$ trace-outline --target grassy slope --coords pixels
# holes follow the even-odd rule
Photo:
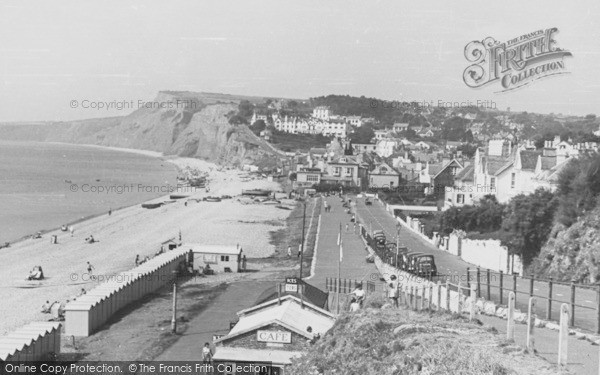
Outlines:
[[[295,375],[324,374],[364,375],[411,374],[467,374],[471,375],[494,374],[553,374],[558,373],[555,367],[542,359],[526,353],[520,348],[507,342],[491,330],[469,322],[461,316],[439,313],[421,313],[400,309],[378,308],[382,302],[366,303],[371,306],[353,314],[342,315],[331,330],[313,346],[309,352],[293,364],[290,373]],[[395,328],[404,325],[402,332],[397,334],[393,332]]]

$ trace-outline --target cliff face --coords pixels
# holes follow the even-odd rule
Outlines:
[[[0,139],[9,140],[24,140],[63,142],[140,149],[162,152],[166,154],[200,158],[226,165],[254,164],[264,167],[274,167],[277,162],[277,154],[262,140],[258,138],[244,125],[229,125],[227,115],[238,110],[235,100],[226,102],[212,99],[201,94],[161,92],[154,100],[125,117],[86,120],[80,121],[26,125],[0,125]]]

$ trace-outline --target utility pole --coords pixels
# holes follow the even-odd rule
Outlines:
[[[303,276],[303,258],[304,252],[305,232],[306,212],[306,201],[304,201],[303,218],[302,229],[302,233],[300,259],[300,274],[299,279],[301,280]]]

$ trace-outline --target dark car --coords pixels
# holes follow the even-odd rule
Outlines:
[[[372,205],[372,203],[371,199],[367,198],[365,201],[365,205]]]
[[[422,277],[437,276],[437,268],[435,264],[434,255],[423,255],[415,257],[414,266],[414,273],[417,275]]]
[[[424,255],[426,255],[420,252],[408,252],[405,254],[403,254],[402,261],[402,269],[409,272],[413,273],[415,266],[415,261],[418,256]]]

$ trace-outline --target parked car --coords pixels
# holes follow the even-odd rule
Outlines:
[[[417,275],[422,277],[437,276],[437,268],[435,264],[435,260],[433,255],[423,255],[415,257],[414,273]]]
[[[417,257],[424,254],[420,252],[407,252],[407,253],[403,255],[402,264],[402,269],[408,272],[409,272],[413,273],[415,266],[415,261]]]
[[[365,205],[372,205],[372,202],[370,198],[366,198],[365,201]]]

